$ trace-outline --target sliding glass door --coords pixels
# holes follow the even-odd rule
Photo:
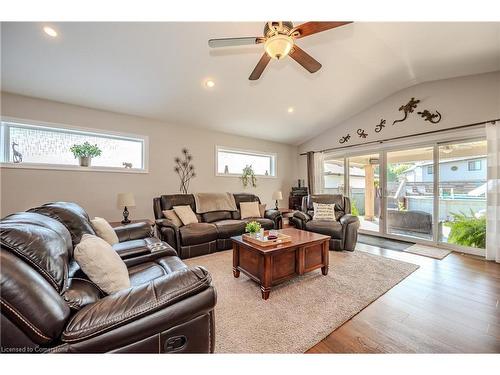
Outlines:
[[[351,200],[351,212],[360,218],[360,229],[370,231],[379,232],[379,226],[381,207],[381,197],[379,163],[379,153],[350,157],[348,160],[348,183],[349,185],[348,194]]]
[[[323,187],[322,192],[325,194],[345,194],[345,165],[344,158],[333,158],[325,157],[323,164]]]
[[[403,149],[386,147],[378,152],[355,155],[326,154],[324,158],[322,192],[328,194],[343,194],[351,197],[351,212],[360,218],[360,231],[384,236],[417,242],[449,245],[453,247],[462,247],[464,251],[475,253],[472,248],[485,248],[486,216],[487,165],[486,152],[487,142],[483,139],[457,142],[437,143]]]
[[[387,212],[386,221],[386,229],[388,234],[427,240],[433,240],[434,184],[434,168],[433,147],[426,147],[387,152],[386,177],[386,208]]]
[[[487,173],[486,168],[487,144],[485,140],[469,142],[452,143],[439,146],[439,217],[438,222],[439,228],[438,233],[440,242],[463,246],[478,248],[485,248],[486,230],[486,211]]]

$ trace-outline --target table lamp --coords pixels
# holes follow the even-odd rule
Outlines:
[[[128,192],[126,193],[118,193],[117,198],[117,207],[120,209],[124,208],[123,209],[123,220],[120,222],[123,224],[128,224],[131,222],[128,218],[129,214],[128,208],[126,207],[135,207],[135,201],[134,196],[132,193]]]
[[[272,199],[276,201],[275,206],[276,210],[278,210],[278,200],[282,200],[283,199],[281,191],[275,191],[272,196]]]

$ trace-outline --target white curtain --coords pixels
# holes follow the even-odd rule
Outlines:
[[[488,157],[487,158],[487,165],[488,169],[487,176],[487,225],[486,248],[486,259],[493,260],[500,264],[500,124],[492,124],[490,123],[486,125]]]

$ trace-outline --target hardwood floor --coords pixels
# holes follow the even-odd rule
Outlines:
[[[420,265],[420,268],[308,351],[307,353],[500,353],[500,310],[499,306],[500,284],[500,265],[474,256],[452,253],[442,260],[438,260],[411,254],[358,243],[358,248],[371,253]]]

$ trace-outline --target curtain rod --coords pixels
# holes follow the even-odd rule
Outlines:
[[[489,123],[494,124],[498,121],[500,123],[500,119],[491,120],[480,122],[463,125],[452,127],[445,129],[436,130],[424,132],[423,133],[401,136],[367,142],[360,144],[356,144],[325,149],[318,151],[312,151],[315,152],[329,152],[331,151],[345,149],[358,146],[363,146],[371,144],[379,144],[390,141],[405,138],[418,136],[431,134],[464,128],[481,125]],[[307,155],[307,152],[299,154],[302,156]]]

